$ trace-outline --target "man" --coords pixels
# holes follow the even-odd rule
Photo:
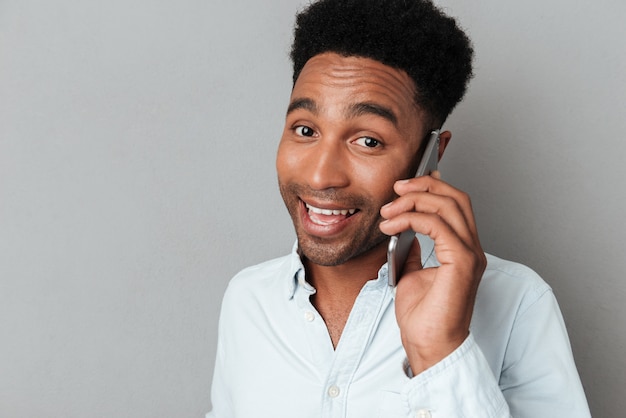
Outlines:
[[[321,0],[298,15],[291,57],[294,65],[294,83],[277,157],[279,188],[295,227],[298,240],[291,255],[243,270],[231,281],[223,302],[210,417],[568,417],[590,416],[576,370],[562,318],[550,288],[530,269],[482,253],[469,197],[439,179],[439,174],[412,179],[430,133],[438,129],[464,94],[471,72],[472,48],[461,30],[427,0]],[[387,286],[386,250],[390,236],[412,228],[418,235],[396,289]],[[451,132],[443,131],[438,152],[440,159],[450,140]]]

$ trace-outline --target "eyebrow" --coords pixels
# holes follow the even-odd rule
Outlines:
[[[287,111],[287,116],[291,113],[296,110],[301,109],[307,110],[317,115],[319,112],[317,104],[311,99],[307,98],[300,98],[292,101],[289,105]]]
[[[398,125],[398,119],[395,113],[389,108],[376,103],[366,102],[360,102],[348,106],[346,113],[347,117],[352,118],[358,117],[364,115],[373,115],[381,117],[387,120],[397,127]],[[287,110],[287,115],[298,109],[306,110],[316,115],[320,112],[316,102],[309,98],[297,98],[290,103]]]
[[[356,117],[369,114],[381,117],[387,120],[397,127],[398,119],[394,112],[390,108],[374,103],[365,102],[363,103],[357,103],[352,105],[348,108],[347,115],[350,117]]]

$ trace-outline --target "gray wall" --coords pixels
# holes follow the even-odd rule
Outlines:
[[[0,0],[0,417],[199,417],[208,409],[219,305],[227,281],[239,268],[288,252],[294,238],[275,185],[274,156],[290,86],[287,55],[293,15],[300,3],[288,0],[211,2],[196,0],[156,1]],[[440,0],[450,13],[457,16],[476,42],[476,77],[466,99],[447,123],[455,135],[442,165],[444,177],[472,194],[484,245],[490,252],[531,265],[554,287],[565,315],[582,377],[595,417],[619,417],[626,408],[626,326],[626,283],[622,280],[626,203],[624,184],[626,86],[625,3],[617,0],[570,2],[563,0],[523,2]]]

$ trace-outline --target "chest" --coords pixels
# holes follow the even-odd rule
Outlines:
[[[366,299],[356,301],[353,311],[332,316],[336,321],[326,322],[312,304],[303,303],[294,310],[290,316],[294,321],[282,321],[275,323],[271,330],[261,329],[241,338],[246,338],[250,344],[233,344],[243,352],[230,352],[229,358],[238,363],[235,369],[242,371],[240,375],[230,375],[231,387],[236,387],[232,394],[233,404],[238,411],[235,416],[309,417],[390,417],[387,409],[383,414],[381,408],[389,403],[390,398],[398,395],[408,380],[401,366],[405,356],[401,343],[392,301],[379,298]],[[332,342],[332,324],[341,328],[342,337],[334,348]]]
[[[314,304],[321,318],[324,322],[328,331],[328,333],[334,348],[338,346],[342,334],[349,317],[352,309],[352,305],[346,306],[335,306],[327,304]]]

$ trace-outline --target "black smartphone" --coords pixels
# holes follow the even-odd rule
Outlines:
[[[411,246],[415,237],[415,231],[408,230],[391,237],[389,243],[387,252],[388,266],[388,285],[395,287],[401,275]],[[437,170],[438,160],[438,154],[440,138],[440,131],[436,130],[431,132],[428,142],[416,173],[414,177],[419,177],[424,175],[428,175],[433,171]]]

